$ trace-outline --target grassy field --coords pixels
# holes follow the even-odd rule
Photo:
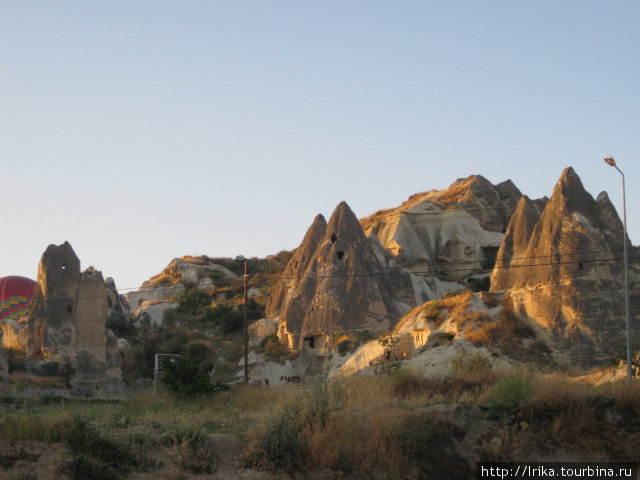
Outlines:
[[[279,388],[241,387],[209,396],[185,400],[154,391],[140,392],[121,402],[73,401],[49,397],[29,399],[0,398],[0,478],[20,480],[77,478],[110,479],[125,478],[134,479],[241,478],[285,478],[303,471],[310,478],[475,478],[476,461],[640,461],[640,386],[614,383],[597,386],[558,375],[538,374],[523,370],[494,373],[481,358],[468,358],[457,364],[453,375],[443,379],[430,379],[414,372],[402,371],[376,376],[356,376],[330,383],[323,381]]]

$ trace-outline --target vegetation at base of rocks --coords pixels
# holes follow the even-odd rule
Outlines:
[[[261,341],[256,351],[263,354],[263,355],[266,360],[282,363],[288,360],[296,358],[300,352],[291,349],[286,345],[282,344],[279,340],[276,334],[272,334],[264,337]]]
[[[68,399],[58,402],[0,396],[0,438],[29,453],[35,444],[52,450],[66,443],[76,417],[81,416],[78,438],[93,448],[79,448],[77,470],[88,468],[100,471],[95,462],[102,462],[122,478],[126,469],[134,476],[142,469],[146,478],[186,478],[217,468],[227,455],[241,455],[250,466],[271,471],[302,471],[326,470],[335,477],[353,475],[416,479],[427,469],[449,463],[453,478],[474,478],[475,461],[558,460],[557,454],[564,451],[576,460],[638,461],[640,449],[640,384],[626,385],[625,381],[598,386],[558,374],[540,373],[519,369],[501,372],[476,366],[485,362],[467,353],[454,373],[442,378],[426,378],[422,372],[405,370],[373,377],[355,376],[339,380],[272,388],[241,386],[224,392],[192,398],[178,398],[159,391],[142,392],[118,403]],[[129,451],[128,467],[111,465],[96,450],[116,451]],[[34,459],[32,473],[46,479],[45,467]],[[215,440],[219,435],[223,444],[232,444],[228,453],[218,451]],[[0,466],[0,477],[10,478],[16,471]],[[429,456],[437,453],[442,462],[429,463]],[[103,440],[117,444],[97,448]],[[431,471],[431,478],[445,478],[435,471]],[[417,445],[430,446],[417,452]],[[73,455],[58,460],[68,462]]]
[[[470,295],[471,291],[465,288],[461,289],[449,290],[444,294],[443,299],[448,299]]]
[[[353,340],[349,338],[345,338],[340,340],[336,347],[337,352],[342,356],[346,355],[352,352],[357,348],[357,344]]]
[[[178,357],[166,357],[162,359],[163,372],[160,378],[162,384],[170,393],[183,397],[192,397],[210,394],[216,392],[228,390],[229,387],[218,382],[213,383],[209,375],[211,368],[211,363],[198,363],[187,353]]]
[[[492,370],[492,364],[489,356],[481,352],[477,352],[470,354],[464,351],[451,361],[453,373],[457,375],[468,374],[486,374]]]
[[[488,402],[484,405],[487,409],[490,417],[512,422],[516,419],[523,409],[529,404],[532,394],[531,378],[517,375],[505,377],[496,382],[486,394]]]
[[[469,277],[466,281],[467,285],[472,292],[487,292],[490,288],[490,274],[479,278]]]
[[[105,326],[106,328],[111,330],[119,338],[125,338],[131,336],[135,331],[135,327],[134,322],[132,322],[129,316],[122,312],[117,310],[112,310],[107,318]]]

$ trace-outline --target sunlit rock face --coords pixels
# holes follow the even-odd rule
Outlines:
[[[358,220],[347,204],[343,202],[338,205],[327,223],[322,215],[317,216],[283,273],[282,279],[273,291],[267,306],[267,318],[279,319],[278,335],[281,341],[296,349],[313,350],[322,353],[332,349],[333,333],[367,329],[375,332],[391,328],[414,301],[410,280],[377,241],[366,237]]]
[[[623,226],[614,208],[604,192],[595,200],[584,188],[578,176],[572,168],[566,168],[562,174],[547,205],[542,209],[526,198],[521,199],[510,223],[500,249],[491,282],[491,291],[507,291],[520,312],[534,319],[546,334],[557,361],[569,365],[589,366],[609,360],[625,343],[624,284],[622,256],[623,244]]]
[[[59,245],[50,245],[43,254],[39,266],[37,283],[28,321],[28,354],[37,366],[56,364],[61,372],[68,371],[70,386],[75,393],[88,396],[102,396],[121,393],[124,387],[120,369],[121,359],[113,333],[105,328],[106,320],[113,303],[113,292],[103,278],[101,273],[92,267],[81,273],[79,260],[69,242]]]
[[[175,258],[163,269],[161,273],[144,282],[137,291],[130,292],[126,295],[130,309],[137,316],[145,310],[145,301],[147,306],[154,303],[173,300],[186,292],[189,286],[195,286],[206,291],[212,292],[216,290],[217,281],[236,280],[240,277],[208,257],[187,257]]]
[[[8,374],[8,360],[6,352],[3,346],[3,331],[4,330],[0,329],[0,384],[6,382]]]
[[[380,242],[394,257],[401,266],[414,273],[414,286],[418,303],[439,298],[448,289],[461,287],[470,276],[487,275],[493,264],[511,215],[522,194],[510,180],[494,185],[482,176],[474,175],[454,182],[447,190],[435,190],[414,195],[398,208],[380,211],[360,221],[366,233],[377,236]],[[450,284],[441,286],[442,281]]]

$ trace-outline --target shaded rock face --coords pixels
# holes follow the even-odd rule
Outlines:
[[[101,273],[92,267],[81,273],[79,261],[69,242],[58,246],[50,245],[43,254],[39,266],[37,284],[30,310],[28,325],[28,356],[36,362],[56,363],[74,372],[70,379],[71,387],[76,393],[89,396],[101,396],[121,393],[124,387],[120,369],[120,356],[113,333],[105,328],[113,292],[103,278]]]
[[[377,242],[366,237],[356,217],[347,204],[343,201],[336,208],[328,223],[321,215],[317,216],[283,273],[282,279],[273,291],[267,306],[267,318],[279,319],[278,335],[281,341],[296,349],[309,349],[322,352],[332,348],[332,333],[365,329],[376,331],[386,330],[393,326],[408,307],[402,300],[412,303],[412,288],[408,278]]]
[[[507,225],[521,195],[516,186],[509,180],[495,186],[482,176],[476,175],[463,179],[459,179],[446,190],[432,191],[414,195],[398,208],[379,212],[360,221],[367,234],[375,234],[383,246],[391,252],[399,263],[420,278],[416,282],[416,291],[421,290],[423,297],[416,300],[426,301],[440,297],[442,288],[437,285],[438,281],[448,281],[463,282],[472,275],[487,274],[487,269],[492,268]]]
[[[518,310],[534,319],[545,333],[559,363],[589,366],[609,360],[617,348],[625,344],[623,254],[623,229],[621,221],[606,194],[601,194],[596,201],[584,188],[578,176],[572,168],[566,168],[545,207],[541,212],[536,204],[525,198],[520,201],[510,223],[498,254],[498,261],[492,274],[491,291],[507,290]]]

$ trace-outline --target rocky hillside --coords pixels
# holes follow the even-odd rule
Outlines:
[[[566,168],[554,188],[552,197],[543,209],[525,197],[521,199],[508,227],[491,280],[491,291],[508,291],[518,311],[536,321],[545,333],[547,343],[551,346],[557,359],[563,363],[587,366],[600,363],[611,357],[612,352],[625,347],[622,223],[608,197],[603,191],[595,200],[585,189],[573,168]],[[632,272],[635,279],[640,272],[637,264]]]
[[[379,331],[390,329],[410,306],[405,302],[413,302],[411,284],[393,259],[375,239],[367,238],[357,218],[346,203],[342,202],[335,209],[328,223],[321,214],[317,216],[272,292],[267,308],[267,317],[279,320],[278,335],[281,341],[295,349],[309,348],[322,352],[332,349],[330,343],[334,333],[340,331],[368,330]]]
[[[413,281],[418,304],[441,297],[448,290],[468,285],[487,283],[487,276],[495,261],[496,255],[510,218],[522,194],[510,180],[494,185],[482,176],[474,175],[467,178],[456,180],[448,189],[431,191],[414,195],[397,208],[382,210],[360,221],[366,233],[375,235],[402,267],[414,274]]]

